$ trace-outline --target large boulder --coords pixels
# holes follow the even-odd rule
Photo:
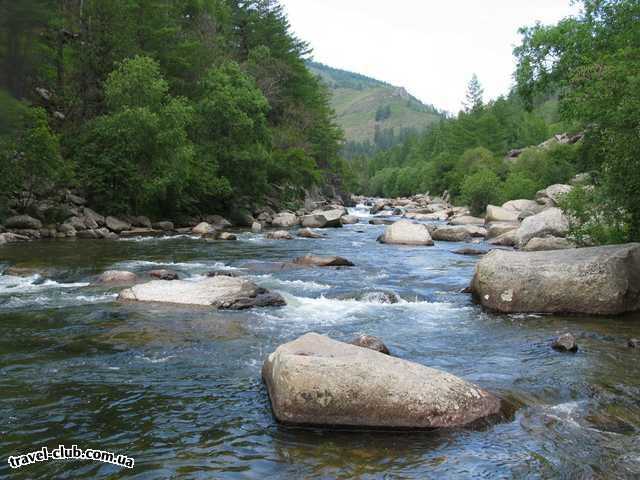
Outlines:
[[[559,250],[566,249],[575,248],[575,245],[566,238],[549,237],[539,238],[537,237],[530,240],[522,249],[524,251],[540,251]]]
[[[433,239],[437,241],[456,242],[466,242],[471,241],[472,237],[471,233],[467,230],[465,226],[449,226],[447,227],[442,227],[435,229],[431,235]]]
[[[187,281],[177,280],[170,282],[160,280],[138,285],[120,292],[118,300],[189,305],[198,306],[210,306],[218,309],[241,310],[255,307],[274,306],[285,306],[285,300],[279,295],[268,291],[243,278],[220,276],[216,276],[197,281]]]
[[[206,222],[202,222],[192,228],[192,233],[196,235],[209,235],[215,233],[217,230],[217,228],[210,224]]]
[[[358,217],[354,215],[345,215],[340,218],[341,223],[344,225],[349,225],[358,224],[359,222],[359,217]]]
[[[547,236],[564,237],[568,234],[570,226],[568,219],[559,208],[549,208],[541,213],[525,218],[516,232],[517,244],[522,247],[528,243],[533,238],[538,237],[542,238]]]
[[[452,218],[449,223],[454,226],[461,225],[481,225],[485,223],[485,221],[483,218],[475,217],[467,215],[462,215],[464,216],[460,216]]]
[[[105,220],[105,224],[108,229],[116,233],[124,231],[132,229],[130,224],[112,216],[108,216]]]
[[[18,215],[7,218],[4,224],[6,228],[11,229],[38,229],[42,228],[42,222],[28,215]]]
[[[112,270],[110,271],[105,271],[97,278],[96,283],[101,284],[125,284],[134,283],[139,279],[135,273],[127,271],[118,271]]]
[[[567,194],[571,192],[574,188],[570,185],[562,184],[556,184],[550,186],[543,190],[537,192],[536,197],[536,201],[540,204],[549,207],[557,206],[562,197]]]
[[[389,244],[412,245],[418,245],[431,246],[435,244],[430,234],[428,229],[425,225],[413,223],[407,220],[400,220],[387,227],[380,239],[381,243]]]
[[[346,210],[343,208],[334,209],[321,211],[317,211],[311,212],[315,215],[319,215],[323,216],[326,220],[326,224],[321,228],[338,228],[342,227],[342,223],[341,218],[346,214]]]
[[[501,207],[490,205],[488,205],[486,210],[485,221],[488,224],[494,222],[518,222],[518,212]]]
[[[489,244],[497,246],[512,247],[517,244],[517,239],[516,234],[517,230],[512,230],[497,236],[499,237],[491,238],[488,242]]]
[[[536,201],[523,199],[513,200],[509,201],[502,205],[503,209],[520,213],[524,211],[530,211],[538,213],[544,208],[539,204]]]
[[[297,258],[292,262],[297,265],[309,266],[326,267],[331,267],[344,266],[351,267],[355,265],[348,260],[342,257],[334,256],[327,256],[307,255],[302,257]]]
[[[298,225],[300,222],[299,218],[293,213],[283,212],[278,214],[272,219],[271,223],[273,227],[284,228],[289,228]]]
[[[156,222],[152,224],[153,229],[163,231],[170,231],[174,230],[174,226],[173,222],[167,221],[159,221],[161,222]]]
[[[320,214],[310,214],[312,215],[307,215],[303,217],[301,223],[303,227],[308,228],[324,228],[327,224],[327,220],[325,216]]]
[[[522,312],[549,313],[575,313],[601,315],[619,314],[640,309],[640,244],[633,244],[538,252],[519,252],[494,250],[478,263],[472,285],[473,292],[482,305],[492,310],[510,313]]]
[[[518,229],[520,225],[519,223],[503,222],[495,222],[487,225],[487,237],[490,239],[498,237],[504,234]]]
[[[268,357],[263,366],[262,375],[267,387],[273,411],[277,420],[285,424],[374,428],[427,429],[462,426],[500,412],[500,399],[468,382],[450,374],[364,348],[337,341],[315,333],[309,333],[292,342],[280,346]]]
[[[315,232],[309,228],[302,228],[304,229],[300,229],[297,233],[297,236],[303,238],[307,238],[314,239],[323,238],[323,235],[319,234],[320,233]]]

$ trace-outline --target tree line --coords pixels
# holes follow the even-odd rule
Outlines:
[[[446,119],[422,135],[414,135],[402,144],[370,157],[361,156],[354,159],[354,171],[358,173],[358,189],[365,193],[384,196],[407,195],[419,192],[443,193],[446,189],[456,201],[469,203],[477,214],[488,204],[518,198],[532,198],[537,189],[556,183],[564,183],[577,173],[588,173],[593,185],[577,189],[566,200],[566,208],[579,219],[592,236],[607,241],[640,240],[640,70],[640,0],[581,0],[581,13],[549,26],[537,25],[521,29],[522,42],[514,51],[517,61],[516,86],[510,94],[488,103],[482,102],[482,88],[476,77],[470,83],[464,109],[454,118]],[[553,134],[583,132],[584,140],[574,145],[559,145],[526,150],[515,160],[504,160],[509,151],[539,144],[553,135]]]
[[[309,46],[292,35],[282,7],[275,0],[22,0],[18,2],[2,2],[0,54],[0,194],[4,202],[17,191],[43,192],[61,185],[81,188],[93,206],[110,213],[161,215],[222,211],[237,203],[259,202],[264,195],[277,193],[289,199],[300,195],[302,188],[332,180],[336,184],[348,168],[339,155],[343,134],[334,122],[325,87],[305,67]]]

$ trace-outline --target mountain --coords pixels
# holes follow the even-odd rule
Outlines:
[[[393,132],[397,136],[407,130],[421,130],[438,121],[444,116],[432,105],[426,105],[408,93],[405,89],[359,74],[330,67],[323,64],[309,61],[307,66],[311,72],[319,76],[330,89],[332,96],[332,105],[336,113],[338,122],[344,130],[347,141],[354,142],[374,141],[377,129],[381,132]]]

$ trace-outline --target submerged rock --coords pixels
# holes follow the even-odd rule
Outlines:
[[[120,271],[112,270],[110,271],[105,271],[97,278],[96,283],[101,284],[125,284],[134,283],[139,279],[135,273],[127,271]]]
[[[632,244],[540,252],[521,252],[494,250],[478,263],[472,285],[474,294],[484,306],[492,310],[508,313],[576,313],[600,315],[611,315],[640,310],[640,243]]]
[[[578,346],[575,337],[570,333],[565,333],[554,340],[552,344],[552,348],[557,351],[564,352],[569,352],[574,353],[578,351]]]
[[[277,420],[286,424],[375,428],[427,429],[445,427],[458,427],[499,412],[500,399],[472,384],[450,374],[364,348],[333,340],[325,336],[309,333],[292,342],[280,346],[268,357],[263,366],[262,375],[267,387],[273,411]]]
[[[327,256],[307,255],[302,257],[297,258],[292,262],[297,265],[309,266],[324,267],[335,267],[344,266],[351,267],[355,265],[348,260],[342,257],[334,256]]]
[[[197,282],[176,280],[172,282],[154,281],[145,284],[137,285],[120,293],[118,299],[128,301],[150,302],[214,307],[218,309],[241,310],[255,307],[278,306],[286,305],[284,299],[279,294],[270,292],[245,279],[225,276],[215,276]]]
[[[380,238],[381,243],[389,244],[412,245],[434,246],[434,242],[430,234],[428,229],[425,225],[413,223],[407,220],[401,220],[387,227],[384,234]]]
[[[171,270],[163,269],[158,270],[153,270],[149,272],[150,276],[161,280],[170,281],[178,280],[179,276],[177,272]]]
[[[386,304],[396,304],[400,302],[401,298],[397,294],[390,292],[377,291],[375,292],[368,292],[364,293],[358,297],[358,300],[365,302],[373,303]]]
[[[358,336],[349,343],[362,348],[366,348],[386,355],[390,355],[390,352],[386,345],[379,338],[364,334]]]
[[[271,240],[293,240],[292,236],[289,232],[285,231],[274,231],[272,232],[268,232],[265,234],[265,238]]]
[[[464,248],[452,251],[452,253],[460,255],[473,256],[479,256],[487,254],[488,252],[487,250],[483,250],[471,248],[470,247],[466,247]]]

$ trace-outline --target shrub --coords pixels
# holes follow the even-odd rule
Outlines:
[[[501,203],[502,198],[502,186],[500,180],[496,174],[489,170],[484,170],[467,177],[463,183],[461,199],[470,207],[472,214],[479,215],[486,209],[487,205]]]

